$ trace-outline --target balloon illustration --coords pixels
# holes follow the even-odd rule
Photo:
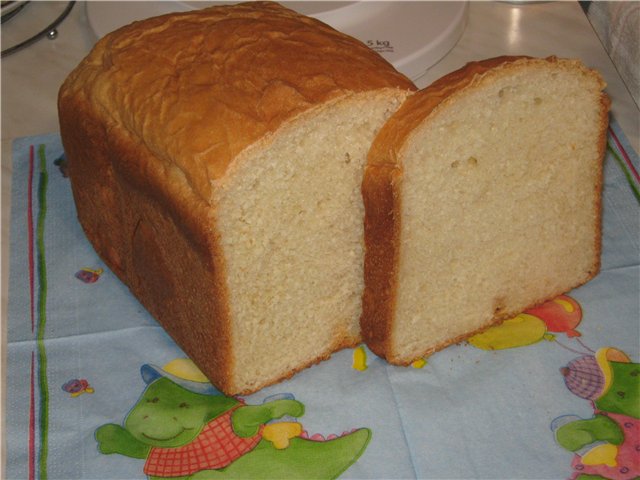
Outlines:
[[[572,298],[566,295],[562,295],[537,307],[527,310],[528,314],[533,315],[543,320],[547,326],[547,330],[551,332],[560,333],[564,332],[569,337],[574,337],[582,335],[575,330],[582,318],[582,310],[580,304]]]
[[[578,302],[566,295],[562,295],[539,306],[529,309],[513,318],[503,322],[469,338],[467,343],[484,350],[496,350],[520,347],[534,344],[542,340],[555,340],[555,335],[549,332],[560,333],[564,332],[569,337],[577,337],[582,335],[575,330],[582,318],[582,310]]]
[[[545,338],[551,340],[553,336],[547,337],[547,328],[544,322],[540,319],[534,316],[523,313],[511,319],[506,320],[501,324],[490,328],[481,333],[472,336],[468,341],[471,345],[484,350],[496,350],[513,348],[530,345],[538,342]]]

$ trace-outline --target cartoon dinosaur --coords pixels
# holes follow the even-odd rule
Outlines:
[[[595,355],[586,355],[573,360],[561,370],[566,385],[571,392],[592,402],[595,414],[592,418],[584,419],[574,415],[567,415],[556,418],[551,426],[558,444],[576,454],[572,463],[575,473],[572,478],[583,480],[590,479],[613,479],[617,480],[636,479],[640,477],[640,364],[631,362],[628,356],[618,349],[607,347],[598,350]]]
[[[371,437],[370,430],[363,428],[326,441],[317,441],[304,437],[301,425],[294,420],[304,414],[304,405],[291,397],[268,401],[260,405],[246,405],[240,400],[225,396],[203,379],[186,378],[175,375],[175,363],[161,368],[145,364],[140,371],[147,386],[139,400],[127,416],[123,425],[107,424],[99,427],[95,434],[99,450],[103,454],[118,454],[146,460],[144,471],[151,479],[169,478],[182,479],[249,478],[254,479],[271,478],[328,479],[337,477],[353,464],[365,450]]]

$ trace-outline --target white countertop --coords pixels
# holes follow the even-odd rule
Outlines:
[[[640,113],[584,13],[577,2],[536,2],[528,3],[506,2],[470,2],[466,29],[457,45],[438,63],[417,80],[418,86],[423,87],[445,74],[460,67],[469,61],[508,54],[522,54],[534,56],[554,55],[580,59],[589,66],[599,70],[608,83],[607,91],[612,99],[612,113],[636,151],[640,151]],[[96,39],[87,22],[86,6],[79,2],[58,28],[59,36],[53,40],[44,39],[2,60],[2,95],[1,99],[2,133],[2,332],[6,331],[5,319],[7,306],[11,168],[11,145],[14,138],[58,131],[56,104],[58,88],[68,73],[89,51]]]

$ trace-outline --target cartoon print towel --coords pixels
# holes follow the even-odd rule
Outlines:
[[[16,479],[232,478],[236,476],[283,478],[516,478],[537,479],[582,478],[594,474],[614,480],[639,476],[638,416],[640,315],[638,301],[640,290],[640,167],[637,156],[613,121],[605,160],[602,273],[588,284],[469,340],[407,367],[391,367],[363,347],[344,351],[284,382],[242,398],[227,398],[211,386],[151,317],[100,260],[86,240],[77,221],[59,138],[57,134],[19,139],[14,143],[11,224],[6,417],[6,477]],[[191,460],[187,457],[200,447],[214,449]],[[220,448],[208,427],[223,437],[226,447]]]

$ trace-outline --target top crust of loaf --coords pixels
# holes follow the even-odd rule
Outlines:
[[[585,67],[579,60],[561,59],[554,56],[544,58],[533,58],[525,56],[501,56],[484,60],[468,63],[463,67],[442,77],[423,90],[407,99],[400,108],[389,120],[381,130],[373,143],[368,156],[368,165],[391,164],[397,164],[398,155],[417,125],[428,117],[450,97],[468,87],[473,87],[488,72],[497,73],[525,65],[539,65],[543,67],[550,63],[562,68],[572,69],[577,68],[587,75],[591,76],[599,82],[602,90],[607,86],[598,73]],[[608,113],[610,102],[609,98],[603,94],[602,98],[604,111]]]
[[[410,96],[385,124],[374,141],[368,155],[362,190],[365,204],[365,236],[366,244],[365,267],[365,286],[361,324],[363,338],[373,352],[393,363],[407,365],[414,359],[408,360],[392,350],[390,345],[397,293],[401,211],[400,185],[403,177],[402,158],[404,149],[408,146],[417,127],[467,88],[474,88],[486,74],[499,75],[524,66],[545,68],[551,64],[560,69],[578,70],[596,81],[600,89],[601,137],[592,139],[598,146],[600,159],[604,154],[610,99],[603,91],[607,85],[596,71],[586,68],[579,60],[561,59],[556,57],[534,58],[523,56],[502,56],[468,64],[436,81],[428,87]],[[598,233],[594,240],[598,254],[587,281],[599,271],[599,253],[601,249],[600,224],[599,220],[594,228]],[[449,340],[446,344],[436,345],[426,355],[472,335],[478,331]],[[520,312],[505,312],[491,321],[495,323],[515,315]],[[600,172],[599,184],[594,186],[599,200],[602,180]],[[601,218],[601,205],[597,204],[597,216]],[[529,307],[546,300],[540,299]]]
[[[277,130],[281,125],[303,112],[342,96],[384,88],[415,90],[414,85],[380,56],[360,42],[322,23],[270,2],[250,2],[231,6],[219,6],[197,11],[165,15],[134,23],[105,36],[69,77],[61,88],[59,102],[63,113],[67,104],[81,98],[95,106],[108,125],[125,129],[132,138],[137,138],[158,160],[158,169],[184,177],[191,189],[208,204],[211,198],[212,181],[223,177],[233,159],[248,146]]]

